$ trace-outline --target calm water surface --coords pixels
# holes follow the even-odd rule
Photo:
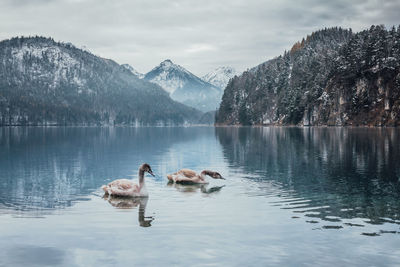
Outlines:
[[[178,128],[5,128],[0,130],[0,266],[93,266],[114,265],[252,266],[342,266],[346,265],[371,266],[399,266],[400,260],[400,129],[338,128],[222,128],[204,127]],[[138,165],[148,162],[156,174],[156,178],[146,177],[149,199],[104,199],[99,186],[117,178],[136,178]],[[216,170],[226,177],[226,181],[210,179],[209,186],[176,186],[167,184],[166,175],[181,168]]]

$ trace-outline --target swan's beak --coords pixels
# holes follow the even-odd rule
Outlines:
[[[220,177],[220,179],[227,180],[223,177]]]
[[[148,173],[154,177],[155,177],[155,176],[152,171],[153,170],[149,170]]]

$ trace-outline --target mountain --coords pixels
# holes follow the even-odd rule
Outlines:
[[[0,42],[0,125],[126,125],[183,124],[197,121],[201,114],[195,110],[172,100],[164,90],[155,84],[139,79],[129,71],[112,60],[101,58],[68,44],[56,42],[52,39],[41,37],[20,37]]]
[[[400,124],[400,28],[393,28],[389,31],[382,26],[371,26],[370,29],[357,33],[339,28],[331,28],[318,31],[313,33],[294,45],[291,50],[278,57],[261,64],[237,77],[233,78],[226,87],[216,119],[216,124],[269,125],[356,125],[395,126]]]
[[[220,67],[202,77],[203,80],[215,86],[224,90],[230,79],[239,74],[234,68],[224,66],[226,67]]]
[[[216,111],[214,110],[215,111],[210,111],[203,113],[203,115],[199,118],[198,123],[198,124],[203,125],[214,125],[215,123],[215,117]]]
[[[181,66],[175,64],[170,60],[165,60],[145,75],[144,79],[159,85],[169,93],[172,99],[205,112],[215,110],[219,105],[222,94],[222,90],[209,83],[204,81]]]
[[[122,64],[121,66],[123,67],[131,72],[140,79],[144,78],[144,74],[143,74],[139,72],[130,65],[128,64]]]

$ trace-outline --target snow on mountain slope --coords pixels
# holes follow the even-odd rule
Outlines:
[[[79,62],[69,54],[58,46],[54,46],[47,44],[39,44],[41,45],[24,43],[19,47],[11,47],[11,54],[14,59],[14,64],[16,64],[19,71],[24,73],[28,71],[32,71],[34,76],[43,79],[44,77],[49,78],[53,80],[50,86],[54,88],[55,86],[59,85],[62,80],[67,80],[67,70],[73,69],[79,66]],[[55,67],[54,73],[49,73],[36,64],[34,69],[28,70],[25,64],[26,58],[38,60],[45,60],[51,64]],[[76,85],[81,87],[85,85],[85,80],[75,76],[70,81]]]
[[[145,75],[144,79],[159,85],[167,91],[174,100],[185,104],[206,112],[218,108],[222,95],[222,91],[217,87],[201,79],[184,68],[178,65],[174,64],[171,60],[167,59],[154,68]]]
[[[234,68],[230,67],[220,67],[202,77],[203,80],[215,86],[224,90],[230,79],[239,74]]]
[[[71,44],[56,42],[52,38],[38,37],[18,37],[0,41],[0,125],[136,125],[156,125],[165,124],[172,125],[196,122],[200,116],[200,112],[172,100],[167,93],[158,85],[139,78],[112,60],[98,57]]]
[[[198,85],[207,86],[211,86],[209,84],[179,65],[173,63],[171,60],[168,59],[160,63],[160,65],[154,68],[149,72],[145,75],[145,79],[157,84],[164,88],[167,92],[172,93],[176,90],[183,87],[188,83],[192,83]]]
[[[140,79],[144,78],[144,74],[143,74],[139,72],[134,68],[131,65],[127,64],[123,64],[120,66],[122,66],[131,72]]]

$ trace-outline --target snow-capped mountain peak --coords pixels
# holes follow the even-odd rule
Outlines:
[[[121,66],[128,70],[140,79],[144,78],[145,75],[139,72],[130,65],[128,64],[122,64]]]
[[[181,66],[173,63],[170,59],[167,59],[162,62],[145,75],[145,79],[157,84],[161,86],[165,90],[171,94],[175,92],[177,89],[182,88],[189,82],[192,83],[200,84],[204,86],[208,86],[213,87],[212,85],[207,83]]]
[[[230,79],[239,74],[235,69],[231,67],[224,66],[218,68],[202,77],[203,80],[214,85],[215,86],[219,88],[224,89],[228,83]]]
[[[160,85],[163,89],[169,93],[171,97],[175,100],[204,111],[214,110],[219,104],[222,93],[220,89],[196,76],[181,66],[173,63],[170,59],[167,59],[162,62],[145,75],[144,79]]]
[[[166,79],[170,80],[173,76],[177,75],[181,78],[187,78],[189,77],[199,79],[199,78],[181,66],[173,63],[171,59],[166,59],[148,73],[147,72],[146,76],[152,76],[149,74],[159,73],[161,83],[161,80]],[[171,93],[175,90],[171,88],[170,87],[167,91],[171,90],[170,94]],[[163,85],[159,84],[159,85],[163,87],[164,83]],[[167,73],[169,77],[165,77],[167,76]]]
[[[167,67],[172,67],[170,66],[174,65],[172,61],[169,59],[167,59],[160,63],[160,66]]]

